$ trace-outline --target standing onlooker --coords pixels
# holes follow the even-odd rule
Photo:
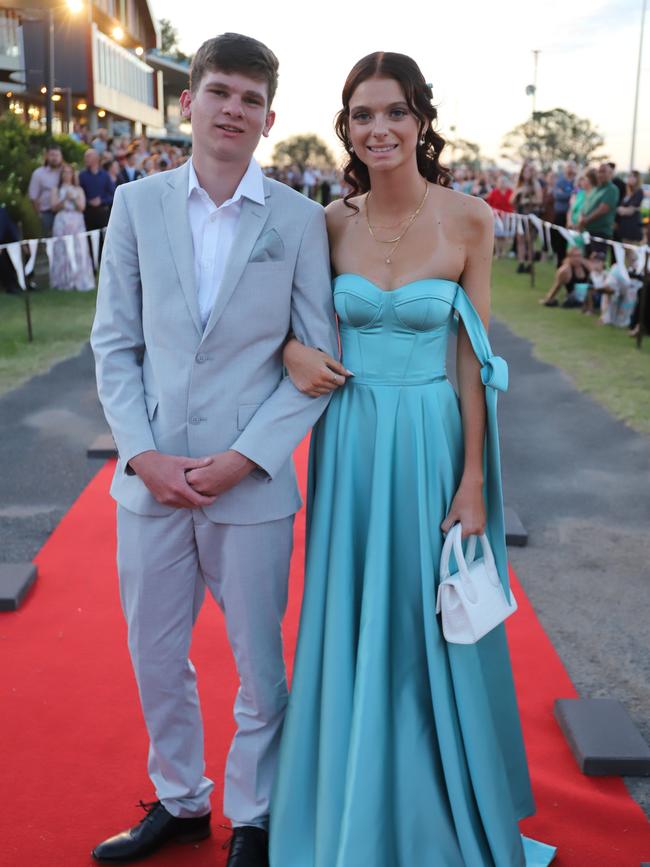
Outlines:
[[[144,176],[143,172],[136,166],[136,150],[132,145],[126,152],[123,166],[118,174],[116,184],[118,185],[140,179]]]
[[[52,265],[50,275],[51,286],[59,289],[87,291],[95,288],[95,278],[87,241],[84,234],[86,227],[83,214],[86,204],[85,193],[79,184],[74,167],[64,163],[61,169],[59,188],[52,191],[52,208],[55,213],[53,228],[53,236],[58,239],[54,245]],[[70,261],[68,247],[63,236],[74,235],[72,245],[74,264]]]
[[[31,201],[40,218],[43,237],[51,237],[54,215],[51,204],[53,191],[59,185],[62,156],[60,148],[54,144],[47,148],[43,165],[34,170],[29,183],[28,194]]]
[[[617,209],[618,234],[621,240],[625,243],[640,244],[643,238],[643,228],[640,210],[644,195],[642,185],[642,179],[639,171],[633,170],[628,174],[626,190]]]
[[[607,306],[601,315],[601,320],[604,324],[608,324],[623,328],[629,327],[635,311],[638,294],[643,285],[643,280],[634,271],[636,264],[636,251],[629,248],[625,248],[625,263],[614,262],[607,275],[606,285],[610,291]]]
[[[18,282],[16,273],[8,253],[4,250],[0,250],[0,288],[10,293],[19,293],[21,290]],[[18,230],[9,213],[4,206],[0,206],[0,245],[17,242],[19,238]]]
[[[609,176],[610,181],[615,185],[619,193],[619,202],[625,194],[626,190],[626,184],[621,178],[616,175],[616,164],[613,162],[606,163],[610,173]]]
[[[608,163],[602,163],[597,170],[597,185],[586,197],[580,218],[577,227],[579,231],[588,231],[591,235],[604,240],[600,241],[592,240],[589,246],[588,254],[594,251],[607,252],[608,245],[603,241],[612,239],[619,197],[618,188],[610,181],[611,171]]]
[[[117,181],[120,170],[120,164],[118,160],[111,156],[108,160],[104,161],[102,167],[108,174],[113,185],[113,191],[117,185]]]
[[[503,173],[498,176],[496,185],[487,195],[485,200],[494,210],[507,213],[511,213],[514,210],[511,202],[513,192],[509,184],[507,175]],[[495,225],[495,253],[497,258],[501,258],[506,255],[511,235],[507,230],[503,221],[499,218]]]
[[[86,227],[89,231],[106,227],[108,221],[110,208],[113,200],[114,186],[108,173],[100,168],[99,162],[100,158],[98,152],[91,148],[85,152],[84,157],[85,169],[79,174],[79,182],[86,196],[86,208],[84,214]]]
[[[584,206],[586,198],[591,191],[597,187],[598,183],[598,177],[595,169],[591,168],[584,171],[578,178],[575,191],[571,198],[567,215],[567,227],[573,229],[577,229],[578,225]]]
[[[558,173],[553,186],[553,202],[554,210],[552,221],[557,226],[566,227],[570,202],[576,188],[576,178],[577,172],[575,162],[569,161]],[[559,268],[566,255],[567,241],[559,231],[555,230],[551,232],[551,244],[557,260],[557,265]]]
[[[108,133],[107,129],[102,127],[98,129],[96,136],[93,139],[90,146],[102,156],[108,149]]]
[[[539,214],[542,204],[542,188],[538,180],[535,167],[527,161],[522,167],[512,198],[513,206],[518,214],[527,215],[533,213]],[[534,238],[534,227],[528,222],[526,233],[516,235],[516,244],[518,264],[517,273],[530,273],[533,258]]]

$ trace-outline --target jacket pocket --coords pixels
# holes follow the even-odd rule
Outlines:
[[[145,392],[144,396],[147,413],[149,421],[152,421],[155,415],[158,405],[159,401],[158,397],[149,394]]]
[[[253,416],[259,408],[261,404],[247,404],[239,406],[238,411],[237,426],[240,431],[244,430]]]

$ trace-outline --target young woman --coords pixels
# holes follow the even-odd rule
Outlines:
[[[516,821],[534,810],[504,630],[501,625],[474,645],[447,645],[435,612],[438,571],[444,533],[460,520],[465,535],[487,531],[508,593],[496,414],[496,390],[507,388],[507,364],[492,354],[486,333],[493,240],[493,214],[486,203],[450,189],[450,175],[439,163],[444,141],[435,131],[432,93],[415,62],[401,54],[377,53],[359,60],[346,81],[336,129],[349,154],[344,176],[353,191],[326,209],[344,368],[324,354],[289,341],[284,360],[297,387],[315,396],[344,381],[313,434],[310,464],[308,545],[304,599],[292,690],[271,814],[271,867],[479,867],[518,867],[549,864],[554,849],[521,838]],[[460,316],[457,361],[460,402],[445,374],[446,345],[456,312]]]
[[[617,216],[618,232],[623,243],[640,244],[643,238],[643,228],[641,214],[641,206],[644,198],[641,174],[637,171],[632,169],[627,178],[626,193],[617,209]]]
[[[543,202],[543,191],[538,179],[535,167],[527,161],[522,167],[512,197],[512,203],[517,213],[523,215],[540,214]],[[516,243],[518,264],[517,273],[529,273],[533,259],[535,232],[534,228],[529,222],[526,234],[517,234]]]
[[[52,209],[55,213],[52,234],[55,239],[50,276],[51,285],[57,289],[87,291],[95,288],[95,277],[87,240],[83,234],[86,230],[83,212],[87,203],[84,192],[80,185],[74,168],[68,164],[64,164],[61,169],[59,186],[52,191]]]
[[[567,296],[562,306],[573,307],[582,306],[583,301],[573,302],[573,292],[577,284],[585,284],[590,282],[590,270],[585,260],[583,247],[577,244],[573,244],[568,249],[563,263],[556,271],[553,283],[546,295],[538,302],[544,306],[557,307],[559,303],[556,296],[564,286]]]
[[[591,191],[597,187],[598,183],[598,179],[595,169],[591,168],[584,171],[578,179],[576,191],[570,199],[567,221],[567,227],[577,229],[580,219],[586,198]]]

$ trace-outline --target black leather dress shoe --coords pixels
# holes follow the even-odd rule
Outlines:
[[[210,835],[210,813],[197,818],[177,818],[171,815],[160,802],[140,803],[147,815],[135,826],[100,843],[91,853],[95,860],[107,863],[123,863],[137,860],[151,854],[168,841],[183,843],[193,843],[206,838]]]
[[[229,855],[226,867],[269,867],[268,844],[268,833],[263,829],[253,826],[242,826],[233,829],[233,835],[230,842]]]

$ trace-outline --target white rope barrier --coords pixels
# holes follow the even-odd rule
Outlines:
[[[33,271],[39,247],[43,244],[51,269],[55,244],[62,242],[69,262],[73,272],[82,266],[78,259],[78,250],[76,242],[77,238],[89,238],[94,270],[96,275],[99,268],[99,251],[101,235],[107,231],[103,228],[60,236],[34,239],[27,239],[0,245],[0,254],[4,251],[7,253],[16,273],[19,285],[22,290],[26,290],[26,278],[30,276]],[[24,263],[23,248],[27,249],[29,253],[28,261]]]
[[[546,221],[534,214],[525,215],[493,209],[495,224],[499,230],[509,237],[526,234],[526,222],[532,224],[540,236],[546,240],[547,247],[551,249],[551,230],[556,230],[570,244],[574,244],[579,240],[587,244],[593,241],[612,246],[617,264],[625,266],[625,249],[634,251],[636,258],[634,269],[637,273],[644,273],[650,254],[650,245],[634,245],[595,236],[586,231],[581,232]]]

